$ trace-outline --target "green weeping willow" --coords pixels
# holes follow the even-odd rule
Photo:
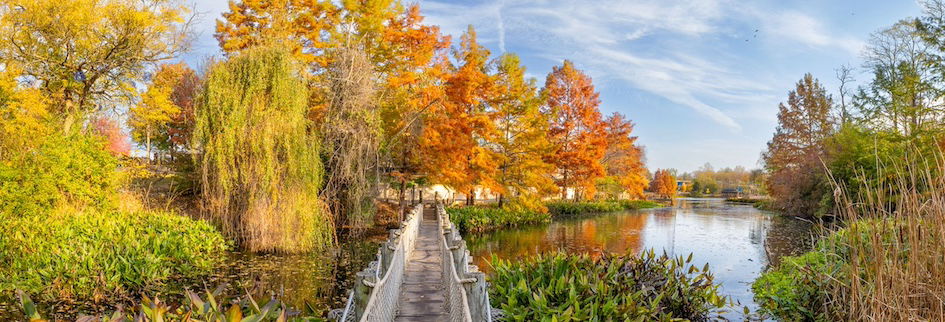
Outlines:
[[[195,148],[200,154],[196,159],[200,168],[204,211],[223,226],[223,230],[247,250],[261,252],[298,252],[321,248],[334,242],[333,221],[318,196],[324,170],[319,157],[319,147],[312,124],[306,117],[308,102],[308,89],[299,74],[300,68],[288,51],[272,48],[257,48],[242,53],[210,68],[203,92],[197,102],[194,140]]]

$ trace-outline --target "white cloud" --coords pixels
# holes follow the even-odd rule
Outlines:
[[[510,0],[474,4],[449,4],[437,1],[424,1],[421,6],[432,23],[442,24],[444,32],[459,35],[469,23],[475,25],[481,35],[497,35],[500,50],[505,51],[507,37],[514,40],[515,46],[533,51],[530,55],[560,62],[561,58],[573,59],[596,79],[616,79],[630,86],[662,97],[667,100],[689,108],[716,123],[736,131],[741,128],[734,116],[758,115],[756,105],[774,106],[772,89],[765,85],[769,79],[753,70],[746,70],[738,55],[718,48],[741,30],[754,26],[761,30],[760,36],[769,38],[755,46],[812,47],[826,49],[838,49],[857,55],[864,43],[859,39],[832,33],[824,24],[812,16],[798,11],[763,8],[756,4],[736,3],[730,0],[690,0],[674,1],[652,0],[611,0],[594,2],[559,0],[528,1]],[[753,113],[739,113],[754,108]],[[725,109],[720,108],[717,104],[725,104]]]

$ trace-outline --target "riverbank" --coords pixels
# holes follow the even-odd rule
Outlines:
[[[545,209],[534,210],[515,207],[475,206],[459,207],[451,207],[447,209],[451,221],[457,225],[461,232],[480,233],[499,229],[546,223],[553,220],[590,214],[664,207],[661,203],[643,200],[622,200],[616,201],[578,202],[558,201],[548,202],[544,204]]]

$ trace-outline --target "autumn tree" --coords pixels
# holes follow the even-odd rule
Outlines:
[[[606,150],[601,162],[605,169],[606,175],[613,178],[630,196],[638,198],[644,197],[643,190],[647,187],[648,183],[644,161],[644,153],[642,148],[636,144],[637,137],[631,135],[633,128],[633,123],[628,120],[621,113],[613,113],[604,120],[606,139]]]
[[[229,12],[223,13],[223,19],[216,22],[216,37],[222,50],[228,54],[233,54],[258,46],[279,45],[288,47],[295,57],[308,66],[307,70],[313,74],[321,74],[331,61],[325,51],[332,46],[330,36],[334,28],[339,22],[340,9],[330,0],[276,0],[274,1],[229,1]]]
[[[664,198],[671,198],[675,196],[677,188],[676,180],[670,170],[666,169],[659,169],[655,172],[653,180],[650,183],[650,191],[659,195]]]
[[[0,55],[3,59],[17,62],[26,76],[37,81],[39,86],[53,99],[62,103],[53,105],[56,115],[67,115],[64,128],[68,129],[76,118],[100,106],[131,101],[135,94],[133,84],[142,79],[144,67],[174,57],[186,48],[188,31],[187,10],[175,0],[80,0],[58,1],[36,0],[11,0],[0,3],[0,34],[6,35],[0,41]]]
[[[91,126],[94,133],[104,139],[105,143],[105,149],[114,156],[119,157],[126,157],[130,155],[131,146],[129,138],[123,131],[117,120],[111,117],[105,116],[100,116],[93,119]]]
[[[459,63],[448,77],[444,88],[446,99],[441,106],[429,119],[423,136],[424,162],[425,170],[434,182],[446,184],[466,194],[467,204],[473,204],[475,200],[475,188],[480,187],[502,190],[494,179],[498,166],[495,153],[479,142],[492,140],[496,133],[491,114],[487,109],[487,101],[491,96],[493,89],[492,80],[488,72],[489,51],[478,43],[474,28],[471,25],[462,37],[460,47],[454,50],[454,57]]]
[[[193,101],[199,81],[195,72],[183,63],[161,65],[152,78],[138,105],[129,108],[129,124],[132,130],[132,137],[137,141],[145,144],[148,157],[152,157],[152,146],[164,151],[174,150],[178,146],[183,146],[192,127]]]
[[[575,67],[571,61],[565,60],[562,66],[556,66],[547,76],[543,93],[545,100],[545,107],[552,116],[548,133],[549,140],[557,150],[546,160],[557,168],[556,182],[561,190],[562,199],[566,199],[568,188],[575,190],[574,199],[579,199],[582,192],[590,196],[594,195],[595,190],[594,181],[605,174],[605,169],[601,163],[606,151],[606,133],[598,107],[600,103],[599,95],[595,90],[589,77]]]
[[[495,79],[495,95],[488,101],[493,110],[497,134],[490,144],[498,158],[498,171],[495,179],[501,188],[498,203],[501,208],[507,199],[516,198],[521,204],[531,207],[538,207],[540,197],[554,193],[556,188],[552,179],[553,166],[543,159],[553,149],[547,139],[548,115],[539,110],[541,103],[535,80],[525,78],[525,68],[516,54],[504,54],[498,58]]]
[[[811,215],[820,201],[819,198],[811,198],[812,195],[818,195],[817,190],[822,189],[823,169],[822,159],[825,154],[824,141],[835,131],[830,115],[832,100],[822,85],[810,74],[806,74],[796,85],[796,89],[789,92],[787,103],[779,103],[778,124],[774,136],[768,143],[767,151],[763,153],[762,159],[769,174],[766,184],[771,195],[776,198],[778,206],[792,214]]]

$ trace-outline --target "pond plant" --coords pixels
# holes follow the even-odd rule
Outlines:
[[[692,257],[671,257],[664,254],[658,256],[651,250],[639,255],[604,255],[598,258],[585,254],[578,255],[558,253],[542,255],[524,260],[509,261],[493,258],[492,263],[494,270],[490,278],[490,297],[493,306],[502,309],[507,321],[644,321],[681,319],[699,321],[709,320],[713,311],[727,305],[728,299],[720,295],[707,264],[702,268],[691,265]]]

